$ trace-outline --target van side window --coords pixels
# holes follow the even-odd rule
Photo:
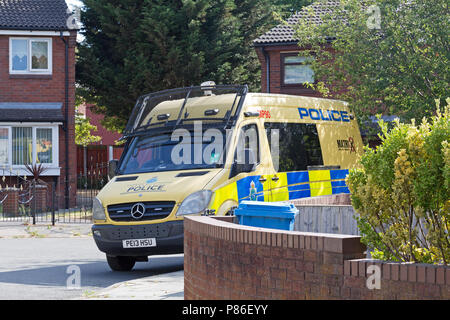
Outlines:
[[[323,165],[323,161],[320,143],[316,126],[315,124],[291,123],[269,123],[265,122],[265,128],[275,168],[276,159],[274,159],[274,153],[277,150],[272,150],[272,144],[278,142],[272,139],[278,139],[279,156],[278,159],[278,172],[298,171],[307,170],[307,166],[318,165]]]
[[[251,124],[243,126],[240,130],[239,135],[238,145],[237,149],[235,153],[235,162],[237,159],[239,150],[248,149],[252,149],[253,153],[256,158],[256,163],[260,163],[259,142],[258,129],[256,124]],[[245,161],[247,160],[249,159],[245,159]]]

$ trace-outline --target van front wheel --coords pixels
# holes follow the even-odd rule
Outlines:
[[[113,271],[131,271],[134,266],[136,262],[136,259],[132,257],[120,256],[112,256],[106,255],[108,264]]]

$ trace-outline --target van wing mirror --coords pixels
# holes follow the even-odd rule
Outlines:
[[[116,173],[118,166],[118,160],[110,160],[108,163],[108,175],[109,179],[112,179],[116,174]]]

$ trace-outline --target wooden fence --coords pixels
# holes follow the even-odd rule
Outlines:
[[[296,205],[297,209],[300,211],[294,223],[294,230],[297,231],[307,232],[328,233],[354,235],[360,235],[357,223],[354,217],[357,215],[352,206],[344,205]]]

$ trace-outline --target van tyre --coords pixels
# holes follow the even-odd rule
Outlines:
[[[107,261],[110,268],[114,271],[128,271],[132,270],[137,260],[133,257],[119,256],[108,256],[107,254]]]

